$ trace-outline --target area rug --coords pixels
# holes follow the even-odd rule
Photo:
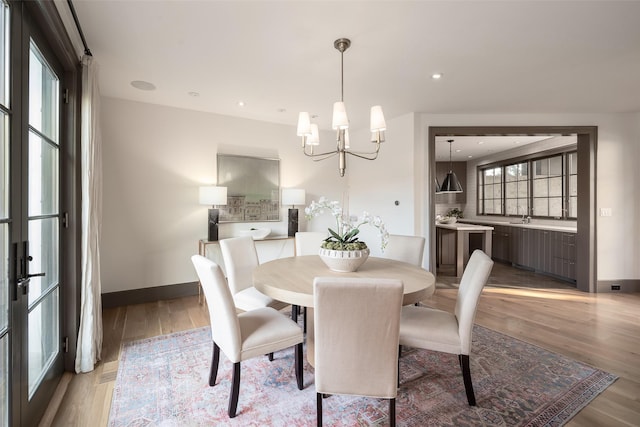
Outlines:
[[[538,347],[479,326],[474,327],[471,368],[477,402],[476,408],[468,406],[457,356],[416,349],[405,348],[401,359],[400,386],[397,399],[397,425],[406,426],[561,426],[617,379],[610,374]],[[276,353],[274,361],[269,362],[267,357],[258,357],[242,363],[241,383],[237,417],[229,420],[227,413],[232,365],[222,354],[216,387],[207,386],[212,349],[209,327],[205,327],[123,344],[109,419],[109,426],[311,426],[316,424],[316,397],[313,381],[313,368],[306,363],[303,390],[298,390],[295,379],[292,349]],[[388,425],[388,401],[345,396],[331,396],[323,401],[324,426],[355,426]]]

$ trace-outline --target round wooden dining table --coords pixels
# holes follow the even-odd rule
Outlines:
[[[356,272],[346,273],[330,271],[318,255],[309,255],[283,258],[261,264],[253,271],[253,283],[258,290],[274,299],[294,305],[307,307],[307,358],[310,364],[314,366],[313,309],[313,282],[316,277],[348,277],[401,279],[404,285],[404,294],[403,305],[413,304],[431,296],[435,290],[435,278],[433,274],[423,268],[404,262],[382,258],[370,257],[360,266]]]

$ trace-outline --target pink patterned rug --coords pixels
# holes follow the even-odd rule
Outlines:
[[[471,356],[471,369],[477,401],[477,407],[468,407],[457,356],[414,349],[404,349],[401,361],[401,384],[397,399],[397,425],[402,426],[561,426],[617,379],[615,376],[535,346],[476,325]],[[313,368],[306,364],[304,375],[305,388],[301,391],[296,388],[292,349],[276,353],[273,363],[265,357],[255,358],[242,363],[241,383],[237,417],[229,420],[227,413],[231,376],[231,364],[222,354],[217,385],[209,388],[208,378],[212,349],[209,327],[124,343],[114,391],[109,422],[111,426],[312,426],[316,424],[315,391],[313,384]],[[387,425],[388,401],[344,396],[331,396],[323,401],[324,426],[352,426]]]

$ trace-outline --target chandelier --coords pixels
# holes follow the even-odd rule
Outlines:
[[[346,38],[339,38],[334,43],[334,47],[341,53],[341,96],[340,101],[334,103],[333,108],[332,128],[336,131],[336,150],[320,153],[314,153],[314,147],[319,145],[319,133],[317,124],[310,122],[310,116],[308,112],[300,112],[297,127],[297,135],[302,138],[302,147],[304,154],[317,162],[338,155],[339,161],[339,172],[341,177],[345,175],[347,154],[367,160],[373,160],[377,158],[381,143],[385,141],[384,134],[386,125],[381,106],[371,106],[370,119],[371,142],[375,144],[374,150],[370,152],[358,152],[350,150],[349,123],[344,102],[344,67],[343,60],[344,52],[350,47],[351,41]]]

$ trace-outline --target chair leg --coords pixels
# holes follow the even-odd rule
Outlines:
[[[322,427],[323,422],[322,419],[322,401],[323,397],[321,393],[317,393],[317,425],[318,427]]]
[[[268,358],[271,363],[274,359],[273,352],[272,352],[268,354]]]
[[[305,306],[303,316],[303,332],[306,333],[307,333],[307,309]]]
[[[304,389],[303,388],[303,343],[298,343],[295,348],[295,372],[298,388],[300,390]]]
[[[397,386],[399,389],[400,385],[400,359],[402,352],[402,347],[403,346],[399,345],[398,349],[398,353],[397,372]]]
[[[211,366],[210,371],[209,385],[214,387],[216,381],[218,368],[219,364],[219,358],[220,348],[214,341],[213,346],[213,350]]]
[[[469,355],[459,355],[459,360],[461,365],[463,377],[468,403],[471,406],[476,406],[476,402],[474,393],[470,371],[470,364]]]
[[[292,305],[291,317],[293,321],[297,323],[298,318],[299,306],[296,305]]]
[[[229,418],[234,418],[236,415],[237,406],[238,402],[240,381],[240,362],[235,362],[233,369],[232,384],[229,405],[228,412]]]
[[[396,400],[397,399],[393,398],[389,400],[389,423],[391,427],[395,427],[396,423]]]

